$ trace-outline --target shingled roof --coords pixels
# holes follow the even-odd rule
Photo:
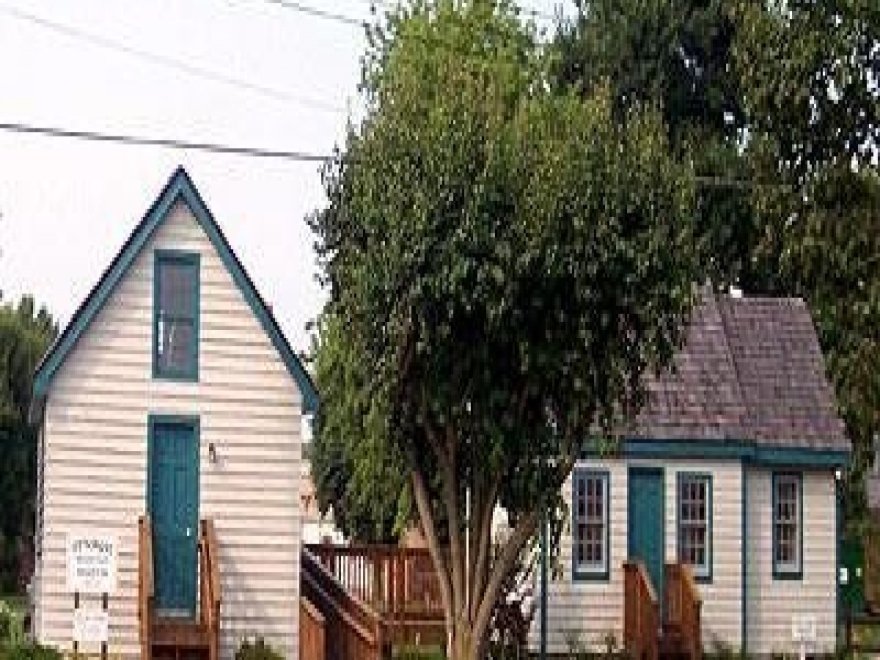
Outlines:
[[[673,368],[648,382],[648,400],[627,436],[632,439],[752,442],[761,445],[815,449],[850,450],[843,424],[836,412],[833,393],[825,376],[823,360],[816,333],[807,307],[799,298],[733,297],[705,291],[691,318],[684,347],[674,358]]]

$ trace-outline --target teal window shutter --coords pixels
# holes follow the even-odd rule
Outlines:
[[[153,332],[153,377],[197,382],[199,359],[200,261],[198,253],[183,252],[168,250],[156,250],[154,261]]]

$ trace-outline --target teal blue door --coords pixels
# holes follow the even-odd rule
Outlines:
[[[631,560],[639,559],[644,562],[662,608],[663,596],[665,545],[664,525],[665,519],[664,494],[664,474],[662,469],[646,468],[630,468],[628,483],[628,556]]]
[[[149,507],[153,530],[154,577],[156,609],[162,614],[169,616],[194,616],[197,588],[198,464],[198,444],[195,425],[187,422],[151,420],[149,450]]]

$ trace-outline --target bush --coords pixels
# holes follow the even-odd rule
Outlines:
[[[445,655],[441,647],[429,647],[403,646],[395,649],[392,655],[393,660],[444,660]]]
[[[270,646],[266,644],[262,638],[257,638],[252,642],[249,640],[244,640],[235,655],[235,660],[284,660],[281,654]]]
[[[63,656],[59,651],[53,648],[34,643],[22,643],[13,645],[6,648],[0,647],[0,660],[61,660]]]

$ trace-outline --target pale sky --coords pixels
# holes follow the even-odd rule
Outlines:
[[[349,113],[358,110],[359,58],[365,46],[362,29],[316,17],[264,0],[80,0],[48,1],[0,0],[0,122],[327,154],[341,140]],[[324,202],[317,164],[199,153],[164,148],[102,144],[0,131],[0,286],[6,301],[30,292],[64,325],[178,165],[184,165],[296,350],[308,349],[307,323],[319,312],[324,296],[316,281],[313,239],[303,217]],[[370,18],[370,0],[300,0],[301,4],[361,19]],[[520,5],[550,15],[560,0],[523,0]],[[125,45],[129,52],[108,48],[108,42]],[[185,63],[184,69],[169,66],[170,59]],[[550,28],[551,22],[538,18],[538,24]]]

